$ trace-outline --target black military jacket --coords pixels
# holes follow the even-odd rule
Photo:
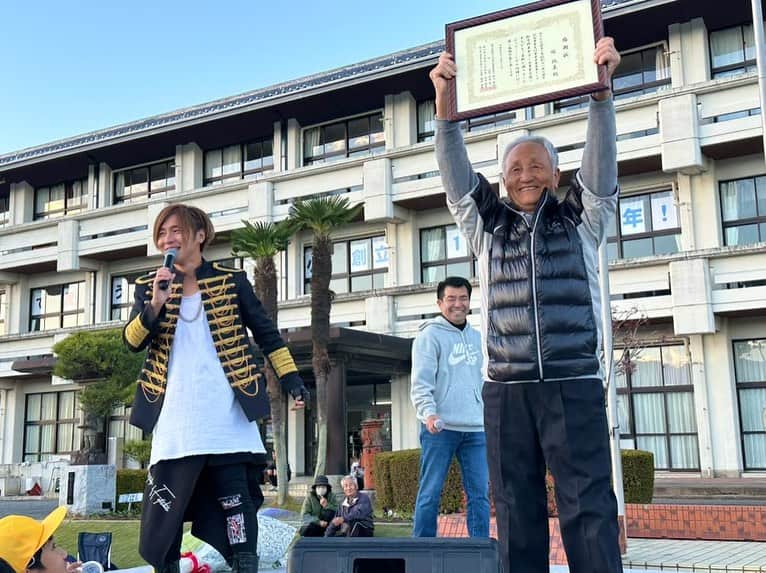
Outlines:
[[[204,310],[219,359],[231,387],[248,420],[252,421],[269,415],[269,403],[264,380],[255,359],[253,349],[245,327],[249,328],[255,340],[287,391],[300,387],[302,382],[293,359],[278,331],[266,315],[261,303],[255,295],[244,271],[204,261],[195,271]],[[152,431],[159,417],[166,389],[169,360],[183,292],[183,278],[179,272],[170,286],[171,294],[157,317],[150,306],[155,270],[136,279],[134,303],[128,321],[123,330],[123,338],[129,349],[135,352],[148,348],[146,359],[139,375],[130,422],[146,432]]]

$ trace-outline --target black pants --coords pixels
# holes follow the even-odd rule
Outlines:
[[[318,522],[314,522],[303,525],[300,529],[299,532],[302,537],[322,537],[325,535],[326,527],[322,527]]]
[[[145,499],[154,502],[148,512],[146,507],[142,515],[141,540],[141,554],[157,568],[162,563],[171,563],[178,560],[182,541],[184,516],[193,491],[195,495],[201,495],[208,498],[223,522],[205,524],[209,528],[225,528],[225,535],[230,551],[226,552],[233,557],[239,554],[256,554],[258,533],[257,511],[263,501],[258,487],[255,492],[248,485],[248,473],[254,466],[244,462],[229,464],[227,460],[237,460],[237,454],[225,455],[197,456],[160,462],[151,469],[156,485],[162,484],[165,497],[172,502],[165,511],[158,510],[156,504],[159,496],[151,494],[152,485],[148,485]],[[160,547],[168,547],[162,558],[159,554]],[[194,484],[205,483],[202,491]],[[195,469],[201,472],[195,481]]]
[[[483,391],[488,462],[496,510],[499,543],[505,571],[509,573],[539,573],[549,571],[549,536],[545,481],[546,464],[553,475],[562,537],[571,573],[621,573],[622,566],[618,540],[617,506],[611,483],[611,463],[603,387],[599,379],[513,384],[485,383]]]

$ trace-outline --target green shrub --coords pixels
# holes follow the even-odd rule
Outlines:
[[[390,459],[396,452],[382,452],[375,455],[374,462],[374,468],[376,492],[375,498],[376,500],[376,508],[380,513],[385,509],[393,509],[393,497],[392,486],[390,476]]]
[[[651,452],[639,450],[621,450],[622,456],[624,494],[626,503],[648,504],[652,502],[654,481],[654,468],[653,455]]]
[[[128,469],[121,469],[116,472],[116,494],[115,507],[118,511],[127,509],[128,503],[117,504],[120,495],[132,493],[144,492],[145,484],[147,477],[147,470],[143,469],[134,470]],[[140,512],[141,503],[132,503],[132,510]]]
[[[379,509],[386,508],[391,509],[401,516],[408,516],[413,515],[419,483],[420,457],[420,449],[411,449],[377,454],[375,458],[376,484],[376,496]],[[444,513],[452,513],[459,510],[463,502],[463,490],[458,463],[453,459],[444,484],[440,506],[440,511]]]

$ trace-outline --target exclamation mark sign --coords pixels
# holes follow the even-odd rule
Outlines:
[[[661,205],[662,219],[663,221],[667,221],[667,205],[663,205],[665,204]]]

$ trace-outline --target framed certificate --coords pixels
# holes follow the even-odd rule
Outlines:
[[[542,0],[530,4],[448,24],[446,28],[446,50],[454,55],[458,72],[455,81],[450,82],[449,101],[451,120],[460,120],[590,93],[608,88],[605,67],[594,64],[593,57],[596,43],[604,35],[599,0]]]

